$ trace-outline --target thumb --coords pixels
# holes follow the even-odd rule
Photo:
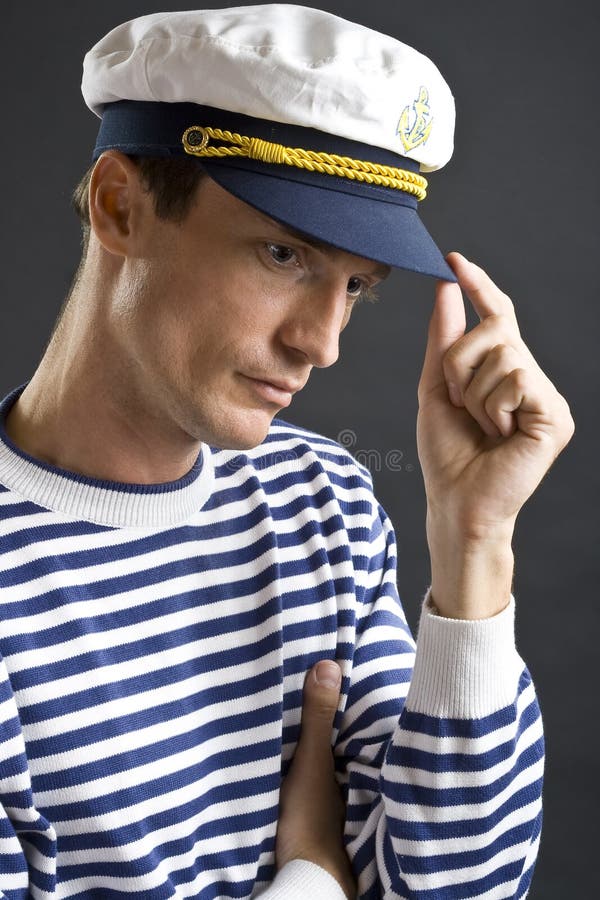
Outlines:
[[[455,283],[444,281],[439,281],[436,286],[436,293],[434,309],[429,322],[428,337],[424,361],[419,384],[419,391],[426,394],[445,384],[445,379],[443,369],[443,359],[446,353],[460,337],[464,335],[466,328],[466,317],[464,303],[460,286]]]
[[[325,751],[329,754],[331,750],[331,737],[334,718],[338,707],[341,682],[341,670],[338,664],[330,660],[321,660],[308,673],[304,683],[301,728],[299,744],[303,752],[312,752],[317,753]]]

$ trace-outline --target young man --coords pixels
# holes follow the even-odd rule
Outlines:
[[[6,897],[302,897],[523,897],[530,885],[541,826],[542,730],[532,682],[514,646],[511,541],[516,515],[574,431],[569,409],[520,338],[512,303],[481,270],[456,253],[444,260],[415,212],[426,186],[422,173],[441,167],[452,150],[453,106],[450,90],[429,60],[397,41],[316,10],[277,5],[148,16],[113,30],[86,57],[83,89],[87,103],[103,117],[92,171],[77,193],[87,244],[75,284],[37,372],[2,402],[0,443],[2,730],[0,749],[0,887]],[[306,383],[313,366],[332,366],[353,305],[394,265],[440,278],[419,387],[418,446],[425,481],[432,582],[426,597],[416,651],[396,594],[394,530],[373,494],[370,474],[336,443],[274,417]],[[316,689],[312,666],[327,659],[342,671],[336,717],[337,685]],[[479,315],[481,323],[466,335],[462,288]],[[298,744],[305,677],[308,670],[302,738]],[[307,801],[324,800],[325,822]]]

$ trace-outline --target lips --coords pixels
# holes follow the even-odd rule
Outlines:
[[[289,406],[292,401],[293,394],[299,390],[303,385],[301,383],[288,381],[278,381],[276,382],[244,375],[243,377],[252,388],[254,394],[271,405],[275,405],[281,409]]]
[[[269,384],[283,391],[293,394],[300,390],[304,384],[296,382],[276,381],[269,378],[263,379],[257,379],[264,381]]]
[[[272,386],[282,391],[292,394],[294,394],[303,388],[305,382],[283,381],[275,380],[268,376],[264,377],[260,376],[245,376],[255,380]]]

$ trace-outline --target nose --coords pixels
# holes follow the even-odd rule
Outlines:
[[[280,329],[280,337],[285,344],[305,355],[313,366],[323,368],[333,365],[339,357],[339,335],[347,323],[349,316],[347,289],[347,280],[327,286],[321,286],[299,297]]]

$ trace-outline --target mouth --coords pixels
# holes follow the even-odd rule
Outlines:
[[[242,375],[257,394],[267,401],[275,404],[281,408],[288,407],[291,403],[293,394],[300,390],[301,385],[292,385],[291,383],[279,382],[275,383]]]

